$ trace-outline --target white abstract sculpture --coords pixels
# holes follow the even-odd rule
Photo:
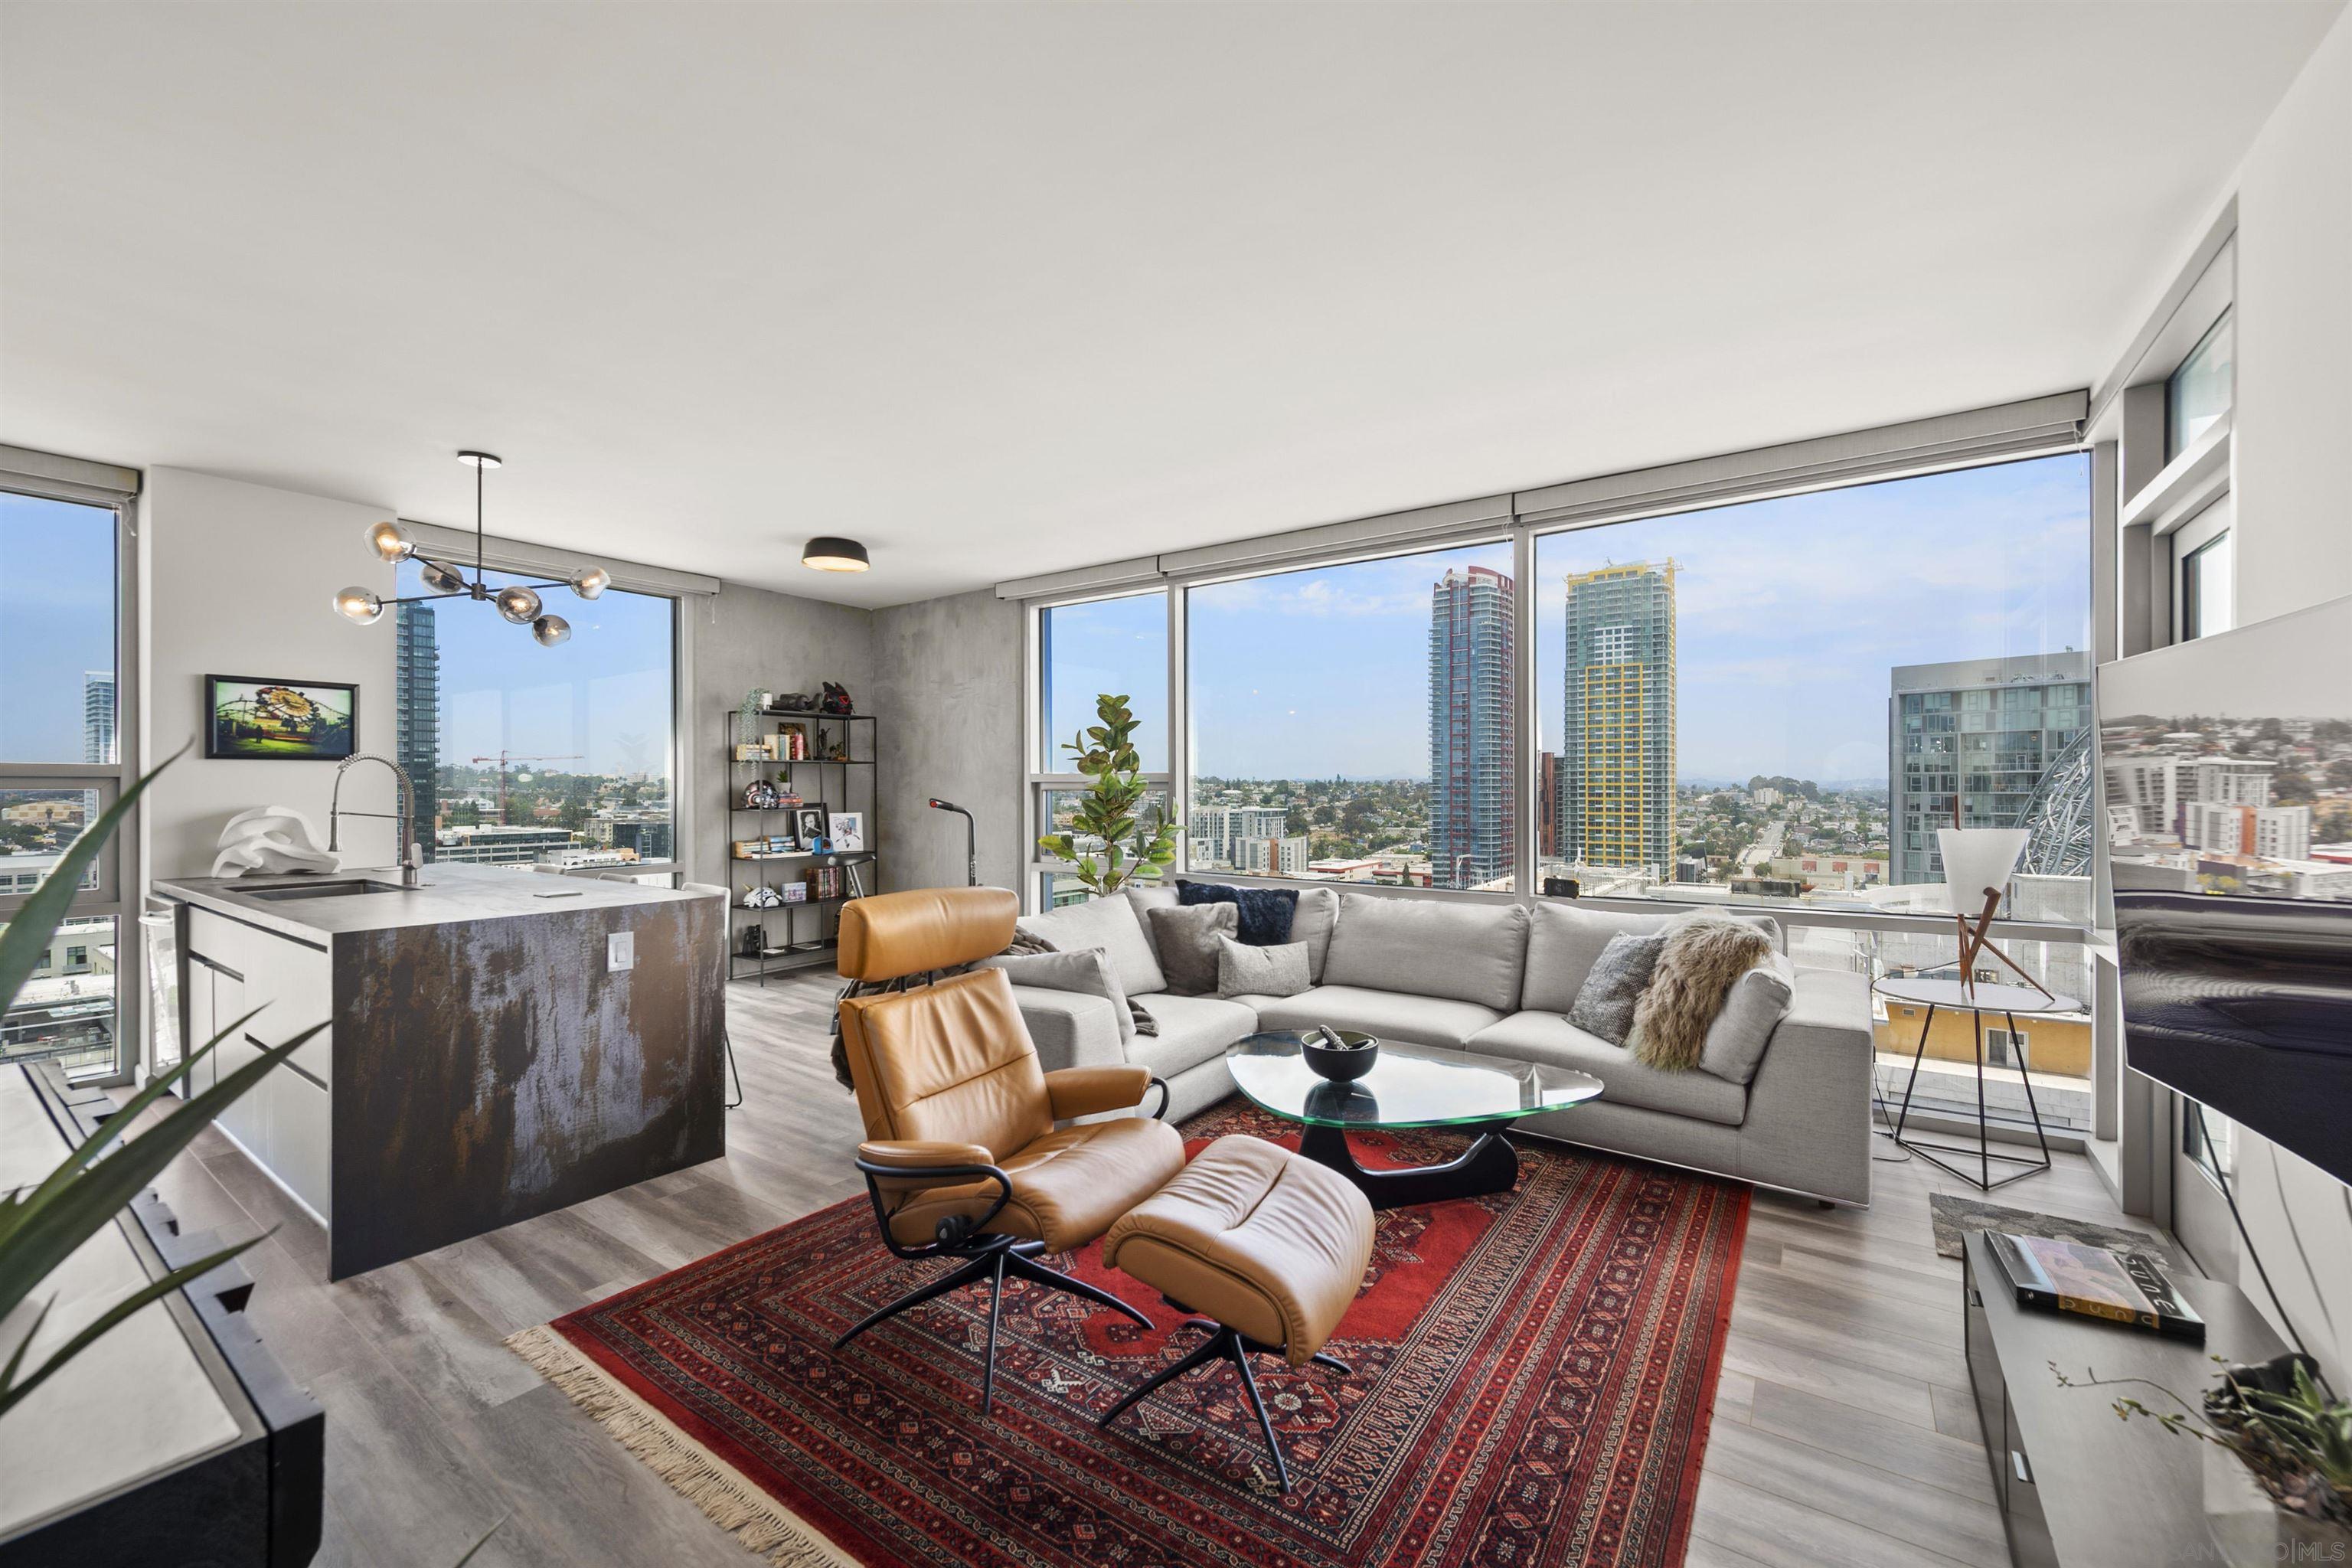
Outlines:
[[[1960,984],[1964,994],[1973,997],[1977,956],[1990,952],[2047,997],[2051,993],[1990,941],[1990,931],[2009,882],[2032,837],[2028,829],[1954,827],[1940,828],[1937,835],[1950,910],[1958,926]]]
[[[212,876],[280,874],[290,872],[332,872],[340,868],[341,857],[326,848],[312,820],[303,812],[279,805],[249,809],[232,817],[221,832]]]

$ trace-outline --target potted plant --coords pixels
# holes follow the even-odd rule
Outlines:
[[[1100,694],[1097,700],[1098,723],[1086,729],[1064,749],[1075,758],[1075,769],[1091,781],[1071,817],[1069,831],[1041,836],[1037,845],[1049,857],[1072,863],[1081,884],[1097,898],[1115,893],[1138,878],[1156,881],[1175,859],[1175,840],[1181,823],[1167,814],[1147,807],[1149,791],[1131,737],[1139,726],[1125,695]],[[1080,848],[1081,840],[1099,842],[1100,849]]]
[[[2113,1405],[2121,1419],[2147,1416],[2174,1434],[2192,1436],[2206,1445],[2205,1514],[2225,1562],[2242,1565],[2352,1561],[2352,1404],[2330,1392],[2309,1356],[2292,1352],[2256,1365],[2230,1365],[2215,1356],[2223,1371],[2197,1408],[2159,1384],[2138,1379],[2102,1380],[2088,1373],[2080,1384],[2051,1367],[2063,1386],[2147,1386],[2179,1408],[2155,1411],[2137,1398],[2117,1398]]]
[[[54,1299],[34,1301],[33,1295],[54,1270],[108,1223],[215,1117],[327,1024],[321,1021],[225,1076],[133,1138],[121,1133],[166,1094],[172,1079],[160,1079],[131,1098],[37,1186],[0,1193],[0,1417],[117,1325],[153,1301],[182,1289],[263,1239],[257,1237],[226,1247],[144,1285],[37,1356],[32,1353]],[[0,1015],[7,1011],[43,953],[91,861],[160,770],[141,779],[72,845],[0,933]],[[224,1040],[237,1035],[256,1014],[250,1012],[229,1025],[187,1060],[176,1080],[193,1083],[189,1071]]]

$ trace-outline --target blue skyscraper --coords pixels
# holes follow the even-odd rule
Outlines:
[[[1451,570],[1433,586],[1430,643],[1431,875],[1433,886],[1474,886],[1508,877],[1513,870],[1515,807],[1514,584],[1508,576],[1489,567]]]

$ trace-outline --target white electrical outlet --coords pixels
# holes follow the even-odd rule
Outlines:
[[[634,968],[634,932],[625,931],[607,934],[607,961],[608,973],[626,971]]]

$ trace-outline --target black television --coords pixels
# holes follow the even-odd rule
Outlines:
[[[2096,675],[2102,814],[2112,879],[2126,1064],[2352,1184],[2352,596],[2319,606],[2101,666]]]

